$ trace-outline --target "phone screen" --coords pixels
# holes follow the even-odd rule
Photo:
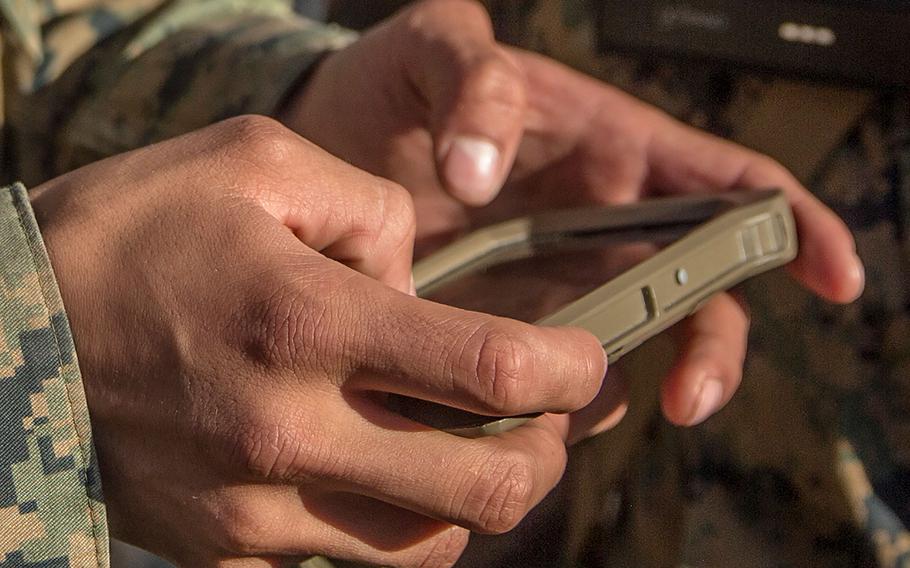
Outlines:
[[[530,322],[540,320],[581,297],[642,262],[694,229],[698,223],[679,223],[668,226],[599,233],[565,235],[560,238],[499,251],[475,265],[433,285],[422,297],[457,307]]]

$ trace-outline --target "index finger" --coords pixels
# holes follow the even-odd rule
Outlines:
[[[853,238],[844,222],[832,211],[807,190],[791,173],[773,159],[738,145],[682,124],[666,116],[660,115],[653,126],[653,133],[647,148],[650,170],[647,183],[650,188],[669,194],[727,190],[739,188],[780,188],[787,195],[795,217],[800,243],[800,253],[789,268],[794,277],[809,289],[827,300],[844,303],[852,301],[861,294],[864,284],[863,266],[857,255]]]
[[[347,339],[349,356],[355,357],[354,367],[361,370],[346,381],[348,388],[400,394],[486,415],[508,416],[533,412],[570,412],[585,406],[597,393],[606,371],[606,358],[599,342],[593,335],[581,329],[540,327],[509,319],[459,309],[369,286],[374,289],[362,307],[366,311],[359,331]]]

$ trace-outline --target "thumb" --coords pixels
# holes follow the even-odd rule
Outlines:
[[[478,3],[465,0],[442,0],[418,5],[409,21],[419,21],[419,25],[411,27],[405,60],[409,79],[428,105],[438,177],[442,185],[453,197],[468,205],[484,205],[496,196],[511,167],[523,132],[526,103],[526,88],[523,73],[494,39],[490,18]]]

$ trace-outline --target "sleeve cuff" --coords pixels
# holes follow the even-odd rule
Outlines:
[[[0,564],[22,566],[40,565],[109,566],[105,509],[93,450],[87,406],[70,331],[55,279],[25,188],[20,184],[0,190],[0,407]]]

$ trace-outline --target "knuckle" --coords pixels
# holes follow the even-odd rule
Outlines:
[[[243,471],[257,479],[271,479],[278,478],[282,469],[286,468],[288,462],[296,460],[295,453],[299,452],[300,445],[291,434],[281,433],[269,426],[255,427],[243,434],[239,435],[235,449],[235,454]]]
[[[752,159],[747,161],[746,166],[740,175],[736,185],[743,185],[746,187],[754,187],[757,185],[772,185],[779,184],[788,185],[793,183],[797,183],[791,172],[781,163],[775,159],[765,154],[749,150]]]
[[[616,171],[616,175],[621,175],[623,179],[644,181],[647,174],[647,162],[641,158],[647,155],[651,137],[648,129],[632,123],[637,118],[627,115],[617,115],[617,109],[608,101],[600,101],[588,120],[591,126],[590,132],[599,132],[598,144],[591,145],[583,150],[585,156],[594,166],[585,170],[584,174],[591,180],[603,179],[598,177],[605,167]],[[584,192],[585,198],[590,199],[599,204],[615,203],[617,199],[627,200],[632,198],[626,194],[614,195],[615,192],[604,192],[598,183],[592,183]]]
[[[270,362],[277,363],[280,368],[293,368],[297,366],[300,353],[307,353],[307,347],[317,342],[316,335],[323,326],[322,321],[325,317],[325,306],[317,306],[292,294],[279,293],[269,303],[268,314],[264,323],[266,327],[261,339]]]
[[[299,147],[299,140],[295,134],[278,121],[268,117],[256,115],[244,115],[224,121],[228,131],[233,149],[245,162],[257,164],[264,168],[280,168],[292,162]]]
[[[464,500],[463,513],[465,520],[473,524],[476,529],[484,533],[501,534],[514,528],[524,517],[533,505],[533,498],[536,481],[535,466],[531,457],[524,453],[514,452],[510,455],[498,458],[488,469],[489,473],[480,477],[468,492]]]
[[[491,28],[492,22],[486,9],[482,4],[476,0],[430,0],[424,3],[427,10],[441,12],[445,14],[457,14],[460,18],[462,25],[484,25]]]
[[[473,64],[473,72],[466,85],[466,89],[470,98],[486,104],[496,105],[498,112],[510,115],[523,113],[527,105],[527,91],[523,74],[518,68],[503,56],[499,51],[487,55]]]
[[[481,401],[492,413],[518,414],[525,410],[525,405],[528,397],[526,377],[532,374],[533,360],[528,343],[515,334],[496,329],[485,329],[475,334],[474,345],[469,347],[469,364],[472,369]]]
[[[338,358],[341,347],[338,341],[333,340],[333,331],[336,318],[333,309],[332,292],[320,293],[329,284],[318,282],[300,282],[284,278],[272,280],[262,299],[249,309],[246,325],[249,329],[244,350],[251,359],[267,368],[274,369],[294,369],[321,367]]]
[[[769,171],[773,171],[779,175],[788,174],[789,172],[779,161],[765,154],[759,154],[757,161],[758,166],[763,169],[767,169]]]
[[[589,404],[600,392],[609,367],[603,349],[598,340],[594,339],[590,348],[580,352],[575,352],[570,355],[574,358],[576,365],[571,373],[566,376],[566,393],[568,397],[568,401],[575,409],[579,409]]]
[[[217,511],[218,521],[214,528],[215,532],[215,538],[219,548],[229,555],[250,556],[262,552],[260,544],[268,541],[273,529],[266,516],[260,514],[249,503],[236,501],[227,504]]]
[[[469,532],[463,529],[458,528],[449,530],[442,536],[437,539],[416,565],[420,568],[448,568],[454,565],[460,557],[468,544],[469,536]]]
[[[377,218],[380,223],[380,233],[387,242],[382,244],[390,245],[392,249],[396,250],[413,239],[417,228],[417,221],[415,208],[411,194],[403,187],[395,183],[383,179],[379,187],[382,202],[381,213]]]
[[[383,197],[384,205],[384,213],[386,217],[392,217],[406,221],[409,227],[416,225],[416,212],[413,200],[409,191],[399,184],[383,179],[380,186]]]
[[[422,35],[423,31],[427,29],[428,20],[449,25],[449,22],[458,21],[461,27],[475,27],[479,25],[492,29],[492,23],[488,13],[481,3],[476,0],[426,0],[414,4],[411,9],[405,11],[403,15],[409,28]]]
[[[300,425],[304,419],[275,417],[257,420],[260,424],[243,429],[236,437],[230,462],[253,479],[262,480],[307,480],[324,474],[329,468],[323,449],[324,443],[311,419],[306,428]]]

